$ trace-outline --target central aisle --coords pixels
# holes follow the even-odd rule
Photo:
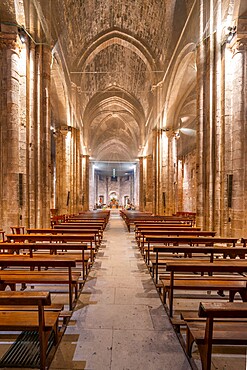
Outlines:
[[[104,242],[97,255],[96,260],[81,294],[71,321],[61,342],[51,366],[50,370],[56,369],[121,370],[187,370],[191,368],[170,323],[151,278],[135,244],[134,233],[128,233],[124,223],[120,217],[118,211],[112,211],[109,224],[104,234]]]

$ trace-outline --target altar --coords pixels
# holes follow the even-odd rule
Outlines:
[[[117,200],[113,198],[113,200],[112,198],[109,204],[109,207],[112,209],[116,208],[114,209],[118,208],[118,201]]]

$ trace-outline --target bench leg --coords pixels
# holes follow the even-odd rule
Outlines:
[[[247,291],[246,289],[242,289],[238,291],[232,290],[229,291],[229,302],[234,302],[235,294],[238,292],[240,295],[243,302],[247,302]]]
[[[5,291],[6,287],[9,286],[11,291],[16,291],[16,284],[14,283],[8,283],[10,284],[6,283],[0,283],[0,291]]]
[[[247,302],[247,290],[245,289],[240,291],[239,292],[239,293],[241,297],[243,302]]]
[[[198,345],[198,349],[200,354],[202,366],[202,370],[211,370],[211,364],[212,346],[211,346],[210,350],[209,348],[206,344],[204,345]]]
[[[202,370],[211,370],[211,365],[212,349],[213,329],[213,319],[212,317],[208,317],[206,322],[205,335],[204,340],[204,344],[200,344],[198,345],[198,349],[200,354],[202,365]]]
[[[194,339],[188,327],[186,329],[186,352],[189,357],[191,357],[193,342],[194,344]]]
[[[163,294],[162,298],[164,306],[166,303],[166,294],[167,292],[165,287],[163,287]]]

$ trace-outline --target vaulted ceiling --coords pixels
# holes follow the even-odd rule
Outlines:
[[[165,60],[175,2],[171,1],[150,0],[146,1],[141,0],[131,1],[113,0],[107,1],[53,0],[51,3],[53,40],[55,40],[55,49],[54,56],[57,52],[61,59],[61,49],[64,64],[69,72],[69,78],[77,88],[80,99],[80,109],[84,131],[84,143],[92,157],[99,160],[111,160],[130,161],[136,158],[145,138],[145,123],[152,109],[152,86],[158,83],[163,77],[163,68]]]
[[[66,90],[60,82],[58,65],[63,66],[64,80],[68,81],[75,87],[78,97],[76,107],[84,133],[84,145],[93,159],[105,160],[134,161],[146,141],[147,120],[152,117],[153,101],[153,86],[163,79],[165,68],[171,54],[171,33],[176,41],[192,1],[158,0],[53,0],[49,2],[33,0],[37,12],[40,20],[46,18],[45,27],[49,26],[54,45],[53,54],[55,59],[53,74],[53,91],[60,104],[66,94]],[[66,108],[64,114],[59,116],[59,120],[67,121]],[[174,17],[174,12],[179,15],[180,23]]]
[[[53,52],[51,101],[53,109],[53,119],[56,125],[75,125],[82,133],[83,146],[87,148],[88,153],[96,160],[106,160],[133,161],[147,141],[147,134],[155,123],[153,113],[153,89],[162,79],[181,31],[194,1],[188,0],[1,0],[9,9],[8,20],[22,3],[26,21],[25,26],[30,33],[36,35],[36,41],[43,42],[42,36],[39,41],[40,28],[51,46]],[[70,114],[71,107],[73,107],[73,118]]]

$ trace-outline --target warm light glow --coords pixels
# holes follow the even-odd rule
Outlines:
[[[196,134],[196,130],[188,128],[180,128],[179,131],[183,134],[190,136],[194,136],[195,138]]]
[[[21,76],[25,76],[26,74],[26,49],[23,45],[20,55],[19,64],[18,62],[20,74]]]

